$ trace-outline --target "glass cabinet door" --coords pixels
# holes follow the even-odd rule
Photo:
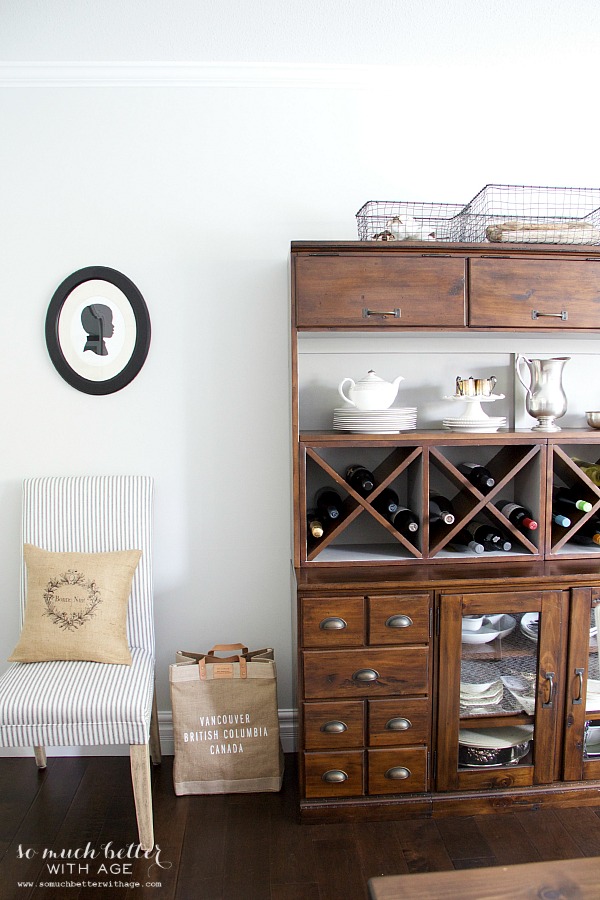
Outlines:
[[[600,625],[600,590],[587,588],[577,588],[572,591],[570,618],[570,639],[567,675],[567,701],[566,706],[564,780],[600,779],[600,661],[598,645],[598,629]]]
[[[557,724],[561,722],[563,640],[563,611],[566,607],[566,593],[558,591],[507,591],[495,593],[442,595],[440,599],[440,665],[438,707],[437,790],[447,790],[528,786],[552,782],[559,777],[560,758],[556,751]]]

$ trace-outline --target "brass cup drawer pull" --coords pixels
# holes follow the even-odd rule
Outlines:
[[[411,770],[407,768],[402,766],[396,766],[388,769],[385,773],[384,777],[390,780],[404,780],[412,776]]]
[[[344,722],[337,720],[333,720],[323,724],[320,728],[320,731],[326,734],[341,734],[347,731],[347,726]]]
[[[398,629],[401,628],[408,628],[414,624],[412,619],[407,615],[400,614],[396,614],[391,616],[385,621],[385,627]]]
[[[321,777],[323,782],[330,784],[339,784],[344,782],[348,780],[348,775],[345,771],[337,769],[333,769],[327,771],[323,773]]]
[[[388,720],[385,725],[385,729],[393,732],[406,731],[412,727],[412,722],[408,718],[402,717],[395,717]]]
[[[346,622],[343,618],[339,617],[327,617],[320,622],[319,627],[322,630],[329,631],[342,630],[348,627]]]
[[[364,684],[376,682],[379,678],[379,674],[375,669],[365,668],[356,671],[352,675],[352,680],[358,683]]]

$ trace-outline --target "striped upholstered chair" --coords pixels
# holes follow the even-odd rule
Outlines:
[[[91,662],[65,661],[13,663],[0,679],[0,747],[33,746],[38,767],[46,767],[46,746],[129,744],[133,787],[140,844],[145,851],[154,847],[150,762],[160,763],[160,747],[154,690],[154,641],[151,528],[152,524],[153,480],[145,476],[83,476],[35,478],[23,482],[23,541],[51,551],[101,552],[136,548],[143,551],[133,579],[127,617],[127,634],[132,657],[132,666]],[[25,608],[26,576],[24,562],[21,580],[21,619]]]

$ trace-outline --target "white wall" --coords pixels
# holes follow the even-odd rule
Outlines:
[[[488,182],[597,186],[598,125],[593,106],[599,27],[597,2],[460,2],[332,0],[291,4],[224,0],[219,3],[101,0],[4,0],[0,6],[0,295],[3,314],[0,403],[2,434],[0,557],[0,660],[5,660],[17,638],[20,482],[30,474],[141,471],[156,478],[156,603],[159,709],[169,708],[167,667],[177,648],[204,650],[216,642],[241,640],[277,649],[281,709],[293,707],[291,670],[288,257],[292,239],[354,239],[354,214],[367,199],[466,201]],[[148,363],[130,386],[109,397],[89,397],[70,388],[53,369],[44,344],[44,316],[53,291],[68,274],[86,265],[107,265],[123,271],[138,285],[149,307],[153,331]]]

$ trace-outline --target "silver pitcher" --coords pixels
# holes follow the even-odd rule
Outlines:
[[[518,353],[516,361],[516,372],[519,379],[526,391],[526,409],[529,415],[538,419],[538,424],[532,428],[533,431],[556,432],[561,430],[554,420],[564,415],[567,409],[567,399],[562,386],[562,375],[565,364],[571,357],[562,357],[546,359],[530,359]],[[526,363],[529,370],[530,379],[527,385],[521,374],[521,363]]]

